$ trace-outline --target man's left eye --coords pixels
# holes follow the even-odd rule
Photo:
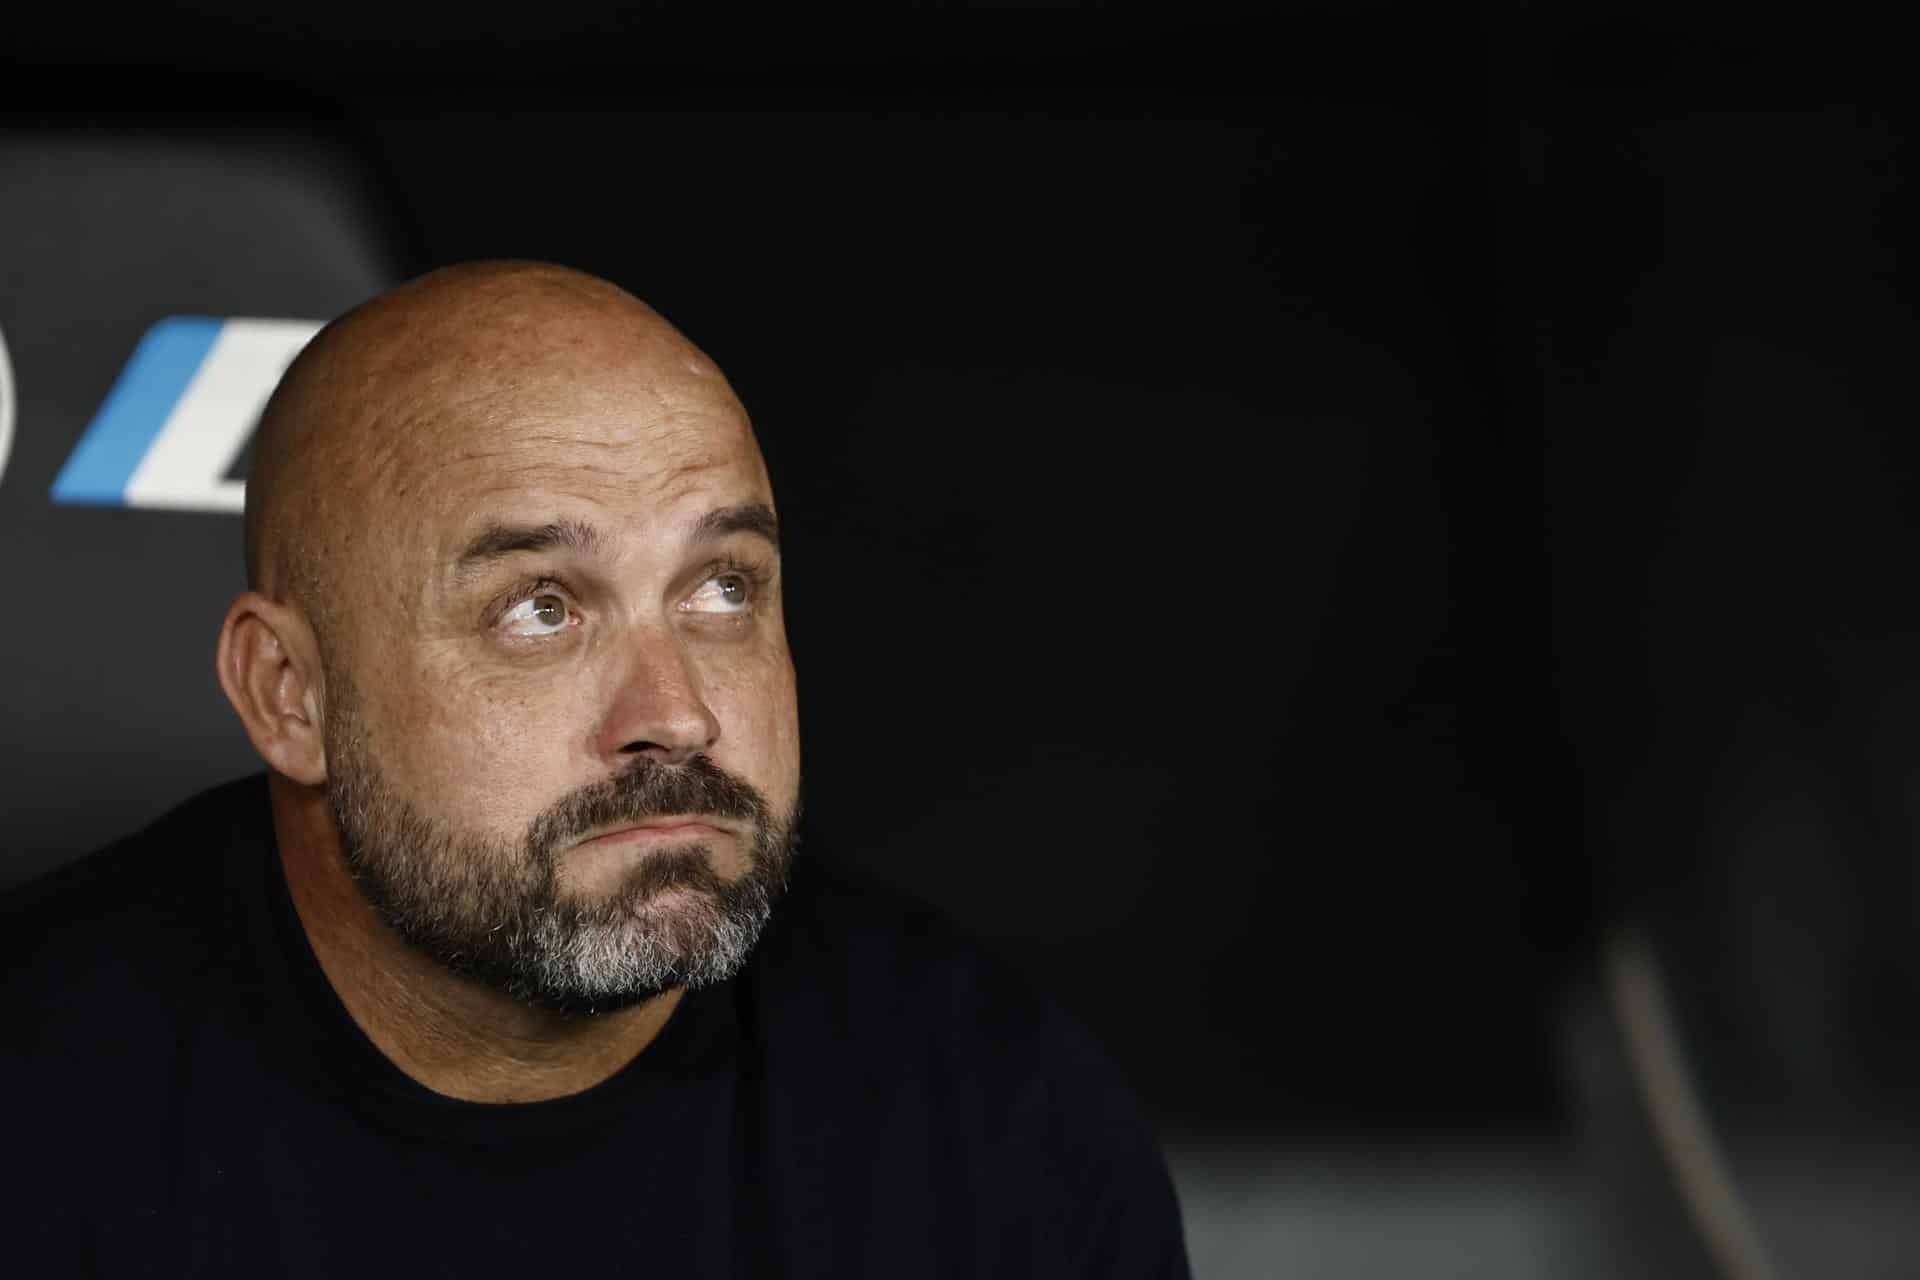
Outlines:
[[[740,613],[751,605],[752,585],[745,573],[729,571],[717,574],[707,580],[696,590],[683,607],[693,612],[726,613]]]
[[[542,593],[522,601],[510,608],[502,619],[502,628],[517,636],[535,637],[555,634],[564,628],[571,615],[566,601],[560,596],[550,593]]]

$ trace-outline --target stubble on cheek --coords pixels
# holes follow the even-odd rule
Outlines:
[[[580,782],[567,767],[582,745],[578,710],[569,706],[564,692],[535,686],[524,673],[489,671],[454,643],[432,643],[395,689],[385,718],[395,737],[385,755],[408,775],[400,779],[413,795],[437,797],[450,817],[468,830],[523,833],[542,807]]]
[[[722,726],[722,736],[713,755],[716,762],[751,780],[781,813],[796,799],[800,770],[796,675],[781,631],[739,662],[721,665],[711,676],[709,690],[714,710]]]

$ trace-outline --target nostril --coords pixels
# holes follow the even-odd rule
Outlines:
[[[657,764],[678,765],[700,752],[701,747],[695,744],[689,744],[677,747],[664,743],[646,740],[634,740],[623,745],[617,753],[623,757],[629,758],[645,756]]]

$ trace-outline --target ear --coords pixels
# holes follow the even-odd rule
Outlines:
[[[315,636],[302,612],[250,590],[237,597],[226,614],[217,644],[216,671],[221,685],[257,751],[271,768],[300,784],[319,786],[327,777],[322,710],[324,695]]]

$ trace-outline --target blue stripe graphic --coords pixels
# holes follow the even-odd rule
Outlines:
[[[144,336],[52,486],[52,499],[59,504],[124,506],[126,486],[223,328],[223,319],[204,317],[167,317],[154,324]]]

